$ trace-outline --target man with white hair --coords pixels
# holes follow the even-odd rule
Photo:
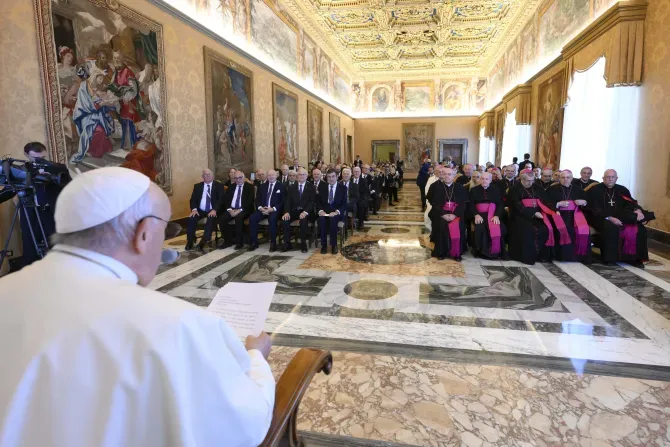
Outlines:
[[[460,263],[463,248],[465,244],[465,225],[464,218],[467,202],[467,192],[462,185],[454,183],[454,171],[450,168],[442,168],[440,172],[440,181],[435,183],[432,187],[431,200],[432,209],[431,214],[433,232],[434,248],[432,255],[440,260],[450,257]]]
[[[356,165],[353,169],[353,178],[351,179],[351,183],[355,184],[359,192],[359,198],[357,205],[358,229],[362,229],[367,215],[370,198],[370,186],[367,177],[363,177],[362,168]]]
[[[284,184],[285,187],[288,187],[289,177],[289,169],[288,165],[285,164],[281,166],[281,176],[279,180],[280,183]]]
[[[0,357],[3,361],[0,383],[0,440],[5,446],[184,445],[258,445],[265,437],[273,416],[275,382],[266,360],[272,344],[268,334],[246,338],[246,350],[234,331],[221,319],[185,301],[145,288],[153,279],[160,261],[166,227],[171,215],[170,201],[162,190],[142,174],[122,167],[94,169],[76,177],[63,191],[57,200],[55,246],[43,260],[0,279]]]
[[[591,242],[589,224],[583,211],[587,205],[586,194],[582,189],[572,183],[573,177],[572,172],[566,169],[561,172],[560,183],[554,183],[547,190],[551,203],[554,204],[565,224],[566,230],[572,240],[572,244],[558,245],[554,248],[557,261],[580,261],[587,264],[591,264]],[[556,229],[555,236],[560,238],[560,231]]]
[[[191,212],[189,216],[187,227],[187,241],[185,250],[192,250],[195,242],[196,234],[196,227],[199,220],[203,218],[207,218],[203,236],[198,246],[198,250],[203,250],[206,243],[210,242],[213,229],[217,222],[217,214],[223,203],[225,192],[223,185],[219,182],[214,180],[214,173],[209,169],[203,169],[202,174],[203,182],[194,185],[190,201]]]
[[[294,221],[299,221],[300,228],[301,248],[301,253],[307,253],[307,241],[308,225],[309,221],[315,213],[314,210],[316,198],[316,190],[313,184],[307,182],[307,172],[303,167],[297,170],[298,181],[289,187],[284,198],[284,213],[282,217],[283,222],[284,240],[284,247],[280,250],[283,252],[289,251],[293,249],[291,242],[291,231],[290,224]]]
[[[645,225],[656,217],[652,212],[645,211],[631,195],[629,190],[624,186],[617,184],[618,176],[616,171],[608,168],[603,175],[603,182],[592,187],[588,193],[592,211],[594,228],[599,232],[598,236],[602,261],[606,264],[613,264],[619,261],[626,262],[636,267],[643,268],[642,262],[648,261],[647,235]]]
[[[481,174],[481,184],[471,188],[469,192],[469,203],[470,213],[473,217],[474,231],[470,232],[472,250],[475,257],[498,258],[506,258],[505,249],[506,230],[502,221],[505,213],[502,195],[497,187],[492,186],[492,175],[486,172]]]
[[[234,221],[235,235],[235,249],[243,249],[243,240],[244,220],[254,212],[254,190],[253,185],[247,182],[243,171],[237,170],[234,178],[235,184],[230,186],[226,192],[219,218],[219,225],[225,240],[221,242],[219,248],[229,248],[233,243],[233,236],[230,223]]]
[[[473,165],[468,163],[463,166],[463,175],[458,176],[458,178],[456,178],[455,182],[464,186],[470,182],[473,170]]]
[[[533,171],[529,169],[521,172],[520,181],[509,190],[507,201],[510,213],[509,226],[509,253],[511,259],[532,265],[537,261],[547,262],[552,260],[553,248],[557,243],[561,245],[572,242],[563,230],[560,241],[555,241],[552,220],[565,231],[565,225],[559,215],[555,212],[555,208],[544,189],[536,183]]]

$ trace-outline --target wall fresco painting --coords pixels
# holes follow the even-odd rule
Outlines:
[[[589,20],[590,16],[590,0],[553,0],[550,4],[546,5],[541,11],[539,15],[539,36],[540,54],[544,57],[549,57],[558,54],[565,43],[572,37],[578,33]]]
[[[434,101],[434,93],[433,83],[402,83],[402,91],[403,111],[408,112],[415,112],[428,111],[432,109]]]

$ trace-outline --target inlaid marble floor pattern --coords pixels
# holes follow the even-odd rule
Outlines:
[[[410,180],[400,192],[396,208],[384,204],[378,216],[371,216],[365,231],[350,235],[340,255],[321,255],[314,246],[309,252],[268,253],[268,244],[253,252],[229,249],[184,253],[175,265],[163,267],[150,287],[205,308],[219,289],[228,282],[278,282],[265,330],[273,334],[275,348],[269,362],[278,376],[300,346],[333,350],[335,361],[332,375],[316,377],[301,406],[299,429],[304,432],[307,445],[556,446],[670,446],[670,260],[653,252],[646,270],[620,265],[550,263],[528,266],[510,261],[487,261],[466,256],[461,264],[431,259],[416,186]],[[170,248],[184,248],[184,235],[165,242]]]

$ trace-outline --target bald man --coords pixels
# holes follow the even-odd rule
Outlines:
[[[209,169],[203,169],[202,174],[203,181],[194,185],[190,201],[190,206],[191,210],[187,225],[187,241],[185,249],[189,251],[193,249],[196,237],[196,227],[199,220],[207,217],[204,233],[198,246],[198,250],[203,250],[206,243],[210,242],[213,229],[217,219],[217,214],[220,209],[224,199],[225,193],[224,186],[219,182],[214,180],[213,172]]]
[[[598,237],[602,261],[608,265],[621,261],[626,262],[636,267],[643,268],[642,262],[648,261],[647,236],[645,225],[656,217],[653,213],[645,211],[631,195],[627,188],[617,184],[618,176],[616,170],[609,169],[604,172],[603,182],[594,186],[589,190],[588,197],[591,204],[593,219],[593,225],[599,233]]]

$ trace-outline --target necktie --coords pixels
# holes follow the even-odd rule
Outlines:
[[[241,207],[241,197],[242,193],[241,189],[241,185],[238,185],[237,192],[237,199],[235,208],[238,209],[242,208]]]
[[[205,186],[207,186],[205,206],[205,212],[209,212],[211,209],[211,201],[210,186],[212,186],[208,184]]]
[[[355,179],[354,182],[356,184],[358,184],[358,179]]]
[[[271,200],[273,191],[274,183],[270,183],[269,187],[268,202],[267,207],[271,207]]]
[[[329,204],[332,205],[334,201],[334,189],[333,185],[330,186],[329,199]]]
[[[299,186],[299,196],[301,199],[303,190],[303,186],[301,183]]]

